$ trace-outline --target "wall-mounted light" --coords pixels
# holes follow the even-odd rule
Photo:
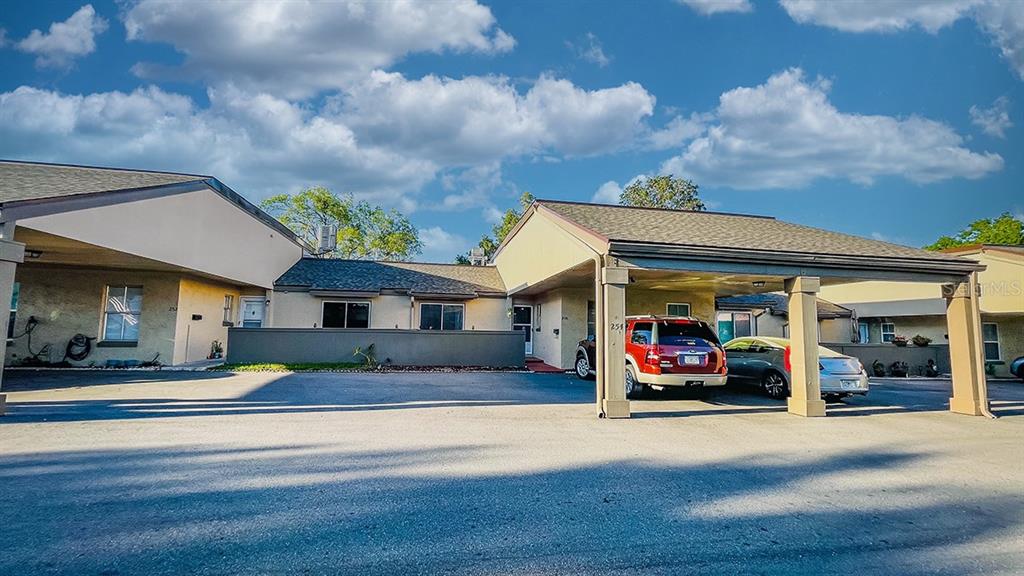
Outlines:
[[[25,250],[24,255],[28,258],[37,259],[41,257],[42,256],[42,252],[41,251],[31,250]]]
[[[753,282],[752,283],[753,287],[758,288],[763,288],[765,285],[765,281],[755,281]]]

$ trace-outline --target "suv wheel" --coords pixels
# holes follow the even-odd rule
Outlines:
[[[765,374],[762,381],[762,385],[765,391],[771,398],[778,399],[782,399],[788,397],[788,388],[785,380],[783,376],[777,372],[772,371]]]
[[[644,385],[637,381],[635,374],[631,366],[627,365],[625,369],[625,376],[624,380],[625,384],[625,395],[627,399],[635,399],[643,392]]]
[[[590,365],[586,354],[581,353],[576,356],[575,371],[577,376],[581,379],[590,379]]]

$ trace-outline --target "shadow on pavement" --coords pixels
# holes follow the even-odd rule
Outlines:
[[[1022,551],[1011,542],[1024,514],[1024,502],[1016,496],[975,491],[966,485],[954,494],[935,486],[903,483],[888,490],[878,481],[905,467],[928,462],[926,453],[863,452],[799,462],[732,460],[676,467],[626,460],[567,469],[479,474],[422,469],[438,460],[467,465],[483,454],[473,447],[385,452],[338,451],[310,446],[283,446],[264,450],[209,449],[129,450],[38,454],[0,457],[0,476],[6,495],[0,502],[5,548],[0,558],[0,573],[123,574],[241,573],[464,574],[525,573],[536,574],[588,573],[822,574],[861,573],[923,575],[1010,571],[1022,561]],[[868,478],[856,502],[828,487],[832,478]],[[983,542],[988,546],[1011,539],[1001,555],[967,548],[963,544]]]

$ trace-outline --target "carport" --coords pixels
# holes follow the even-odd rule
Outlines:
[[[780,290],[788,296],[791,345],[791,392],[787,411],[800,416],[825,416],[826,408],[820,397],[816,296],[821,286],[871,280],[941,283],[946,300],[953,387],[949,410],[960,414],[988,415],[988,406],[981,343],[976,273],[984,267],[969,260],[779,221],[771,218],[716,213],[663,210],[537,200],[504,242],[494,259],[514,301],[527,299],[556,309],[560,325],[552,330],[562,357],[574,341],[587,336],[578,330],[579,298],[593,302],[593,334],[597,342],[596,408],[599,415],[611,418],[629,418],[630,404],[624,393],[624,327],[626,314],[651,313],[650,307],[685,298],[698,303],[692,308],[706,311],[716,297]],[[548,336],[548,326],[541,325],[537,343]]]

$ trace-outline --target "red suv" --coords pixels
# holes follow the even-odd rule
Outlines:
[[[693,387],[722,386],[726,384],[727,372],[725,353],[716,335],[707,323],[690,317],[649,315],[627,317],[625,339],[626,372],[625,383],[627,397],[633,398],[640,395],[649,387]],[[579,342],[575,370],[579,378],[589,378],[594,374],[596,342],[592,338]]]

